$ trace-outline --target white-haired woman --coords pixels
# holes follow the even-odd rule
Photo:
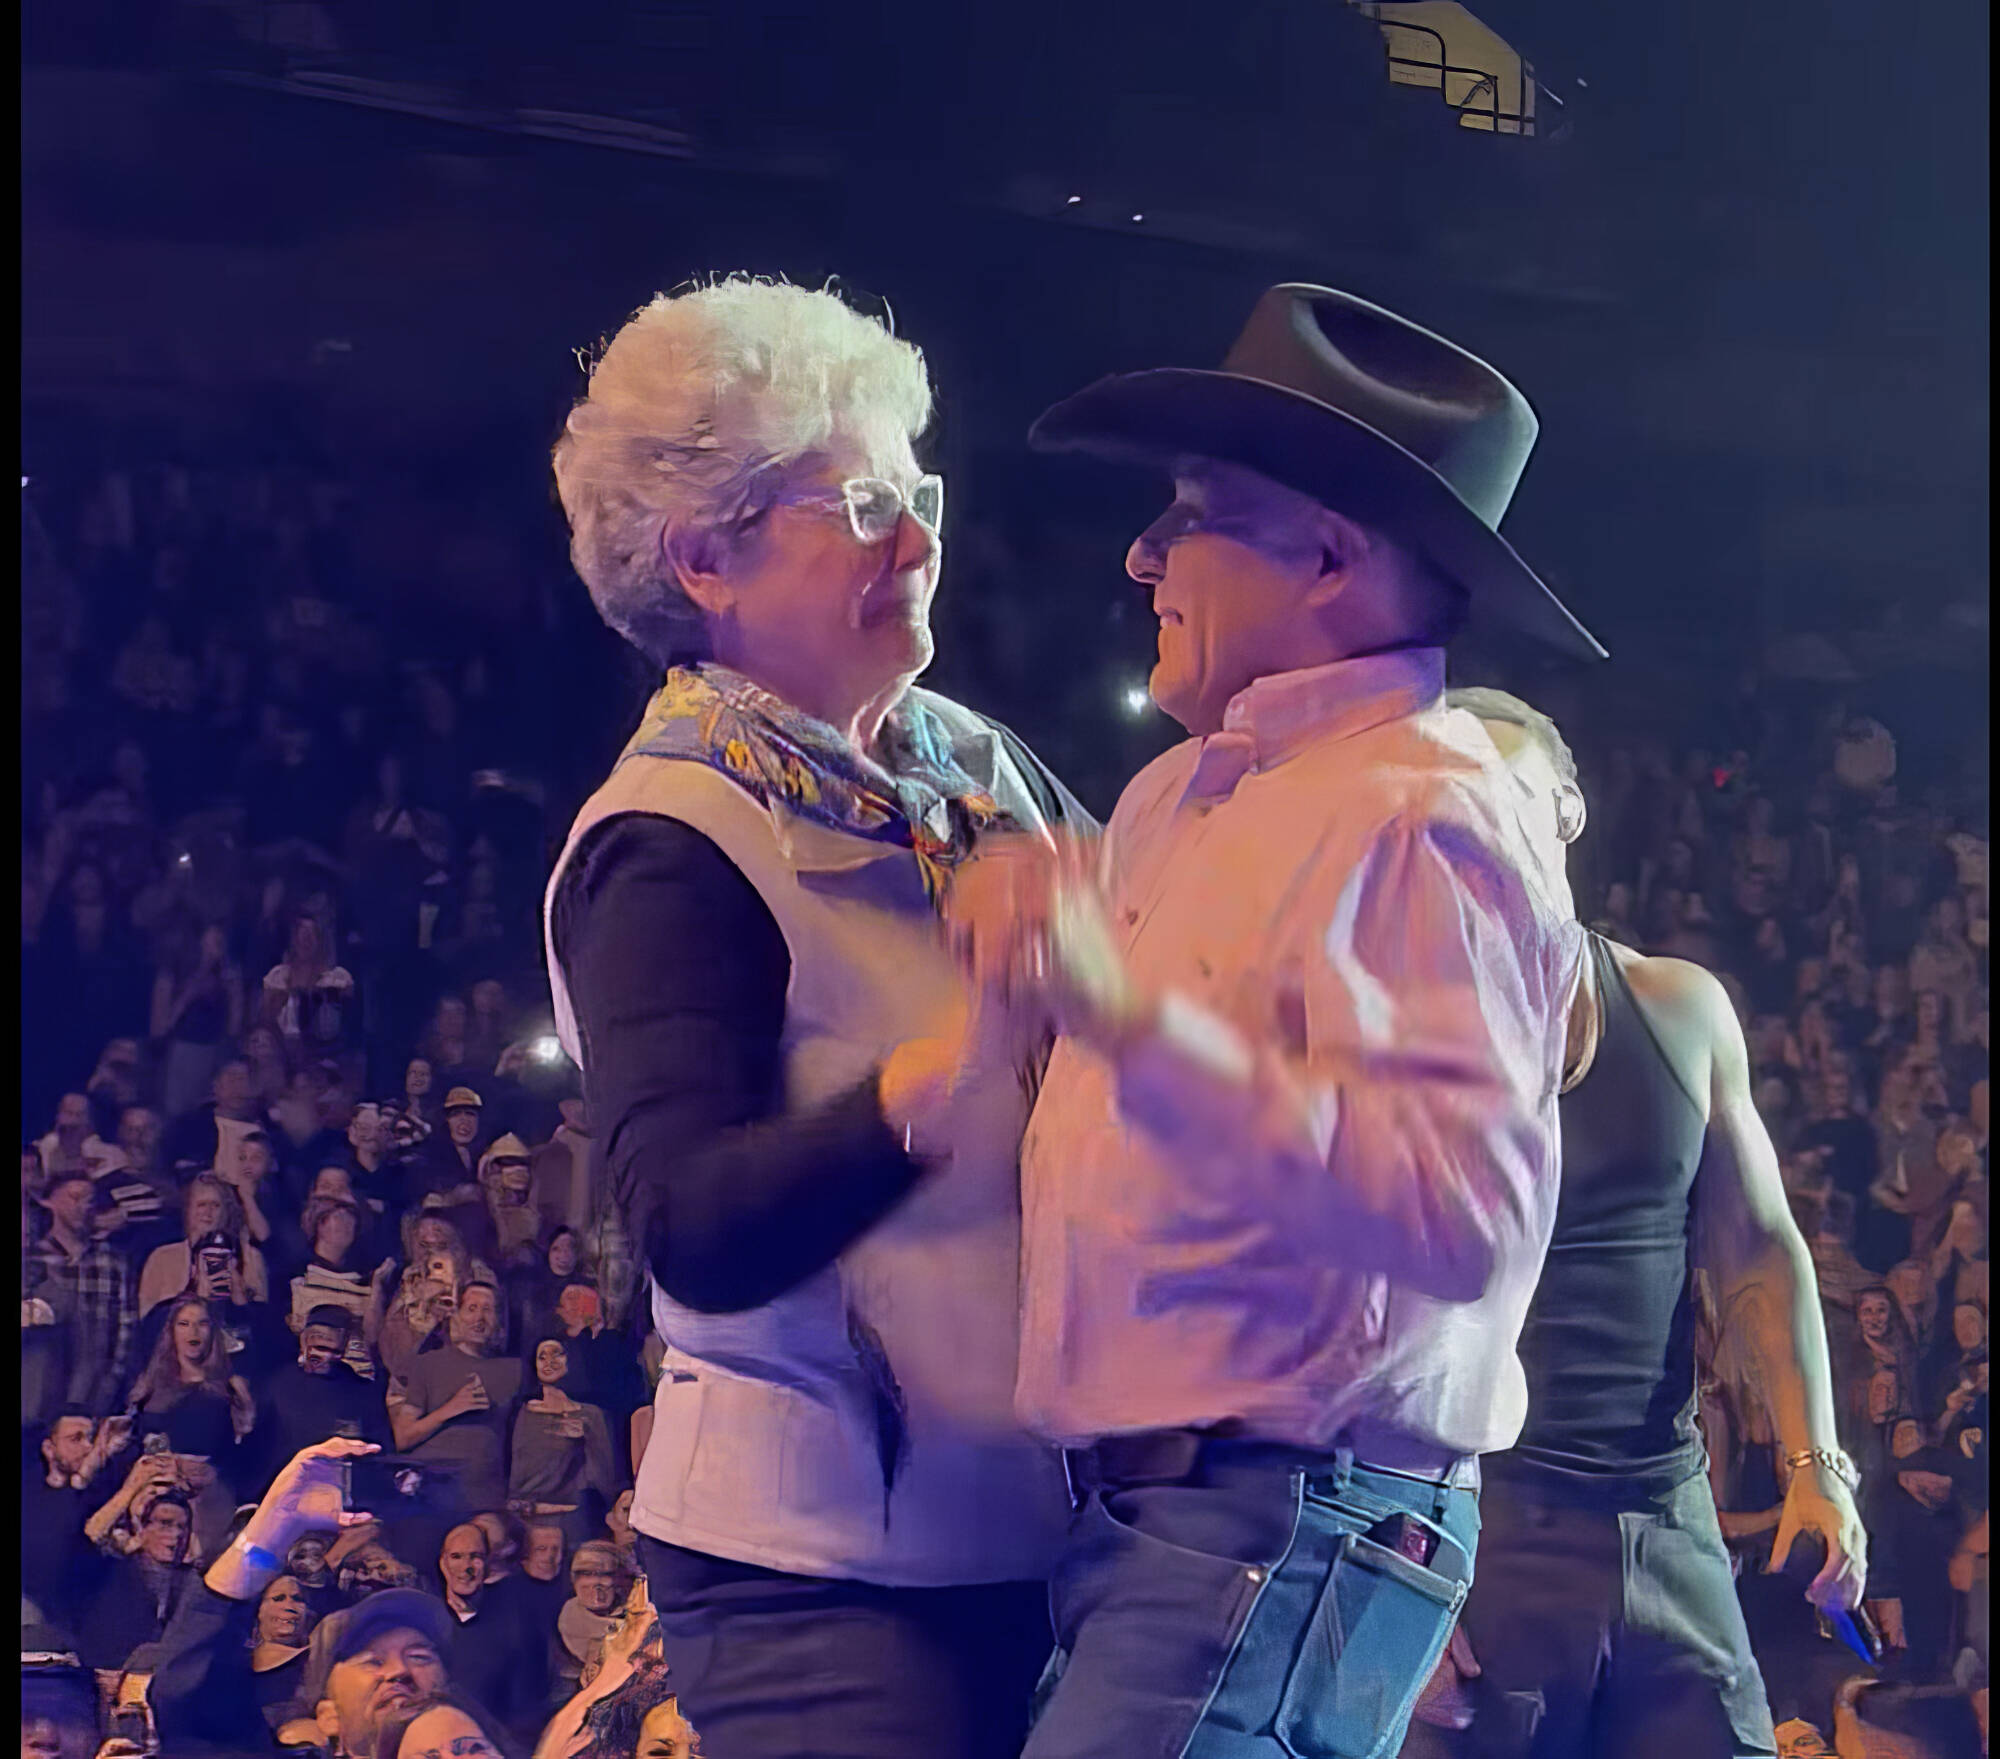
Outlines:
[[[611,341],[554,452],[576,567],[604,618],[667,673],[609,780],[579,816],[549,890],[550,950],[559,1028],[584,1077],[610,1183],[653,1278],[655,1327],[667,1347],[632,1514],[682,1705],[713,1751],[744,1759],[782,1755],[1013,1755],[1048,1635],[1042,1583],[1069,1511],[1058,1462],[1014,1428],[1018,1154],[1036,1047],[1008,1045],[999,1010],[973,1007],[941,938],[934,900],[986,827],[1088,823],[1073,800],[1007,730],[913,684],[933,658],[928,613],[939,580],[942,488],[912,449],[930,414],[930,387],[919,351],[829,294],[739,278],[649,304]]]

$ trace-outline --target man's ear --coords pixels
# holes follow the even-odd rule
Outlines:
[[[1320,509],[1317,522],[1318,553],[1317,578],[1307,592],[1305,602],[1309,609],[1319,610],[1330,604],[1350,586],[1367,564],[1372,548],[1371,539],[1364,528],[1330,509]]]

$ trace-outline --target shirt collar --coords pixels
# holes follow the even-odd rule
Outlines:
[[[1254,746],[1256,765],[1261,771],[1280,763],[1311,742],[1348,738],[1433,705],[1443,695],[1445,654],[1442,648],[1424,647],[1357,657],[1258,679],[1232,699],[1224,712],[1224,732],[1249,736]]]

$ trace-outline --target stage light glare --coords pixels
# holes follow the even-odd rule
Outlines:
[[[1083,200],[1082,195],[1072,195],[1067,198],[1067,205],[1079,205]]]
[[[1120,694],[1121,706],[1128,717],[1136,719],[1148,713],[1153,706],[1149,691],[1142,682],[1125,685]]]

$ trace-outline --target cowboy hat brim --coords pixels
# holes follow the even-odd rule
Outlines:
[[[1385,434],[1324,402],[1260,379],[1213,370],[1167,368],[1110,376],[1046,409],[1029,430],[1030,447],[1045,452],[1081,452],[1119,462],[1161,465],[1183,455],[1236,463],[1391,534],[1467,590],[1476,622],[1504,621],[1576,660],[1603,661],[1609,654],[1500,535],[1483,521],[1433,468]]]

